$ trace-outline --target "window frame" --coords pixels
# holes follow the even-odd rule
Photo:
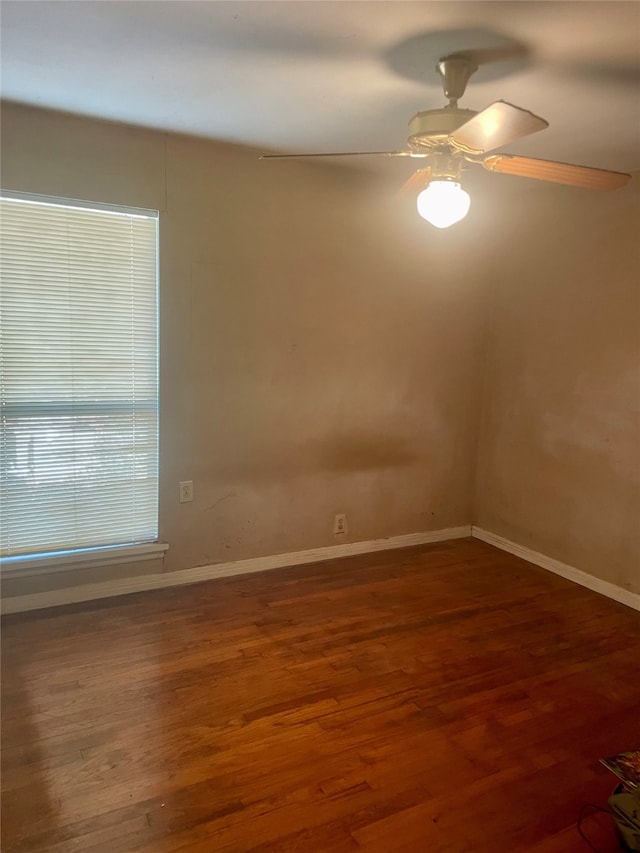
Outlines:
[[[152,540],[135,543],[106,544],[36,553],[17,554],[0,556],[0,566],[4,577],[26,577],[57,572],[65,572],[126,563],[132,563],[163,558],[169,546],[156,535]],[[155,367],[155,402],[157,433],[156,469],[158,481],[156,501],[156,529],[159,534],[160,486],[160,293],[159,287],[160,269],[159,259],[160,243],[160,214],[158,210],[50,195],[31,193],[0,188],[0,199],[53,205],[67,209],[86,210],[132,216],[155,220],[155,283],[154,287],[156,320],[155,327],[156,362]]]

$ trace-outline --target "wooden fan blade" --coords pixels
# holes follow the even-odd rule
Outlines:
[[[558,162],[525,157],[514,155],[494,155],[484,159],[483,166],[490,171],[512,175],[559,183],[572,186],[601,190],[615,190],[627,184],[631,177],[629,174]]]
[[[499,101],[492,104],[465,123],[449,136],[449,141],[458,149],[468,153],[480,154],[505,145],[516,139],[544,129],[548,126],[548,122],[528,111],[503,101]]]
[[[331,157],[368,156],[407,157],[422,157],[427,155],[417,154],[411,151],[362,151],[358,152],[338,152],[316,153],[286,154],[272,154],[260,155],[257,159],[287,159],[308,158]]]
[[[427,186],[431,179],[432,169],[427,167],[414,172],[400,188],[395,196],[400,197],[405,197],[411,194],[417,193]]]

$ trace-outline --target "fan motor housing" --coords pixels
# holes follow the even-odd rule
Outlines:
[[[440,109],[430,110],[417,113],[409,122],[409,131],[408,144],[411,149],[417,151],[431,151],[446,144],[449,135],[476,115],[476,111],[464,109],[447,107]]]

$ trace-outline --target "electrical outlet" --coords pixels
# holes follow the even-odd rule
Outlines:
[[[337,535],[346,534],[347,525],[346,518],[346,514],[342,513],[340,514],[336,514],[334,520],[334,534]]]
[[[183,481],[179,483],[179,500],[181,503],[193,501],[193,481]]]

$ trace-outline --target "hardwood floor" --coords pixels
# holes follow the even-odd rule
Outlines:
[[[3,624],[3,852],[73,853],[266,851],[456,853],[589,853],[574,825],[584,802],[605,805],[615,781],[597,759],[640,744],[640,614],[475,540],[459,541],[353,558],[8,617]],[[602,853],[617,848],[608,816],[595,814],[582,827]]]

